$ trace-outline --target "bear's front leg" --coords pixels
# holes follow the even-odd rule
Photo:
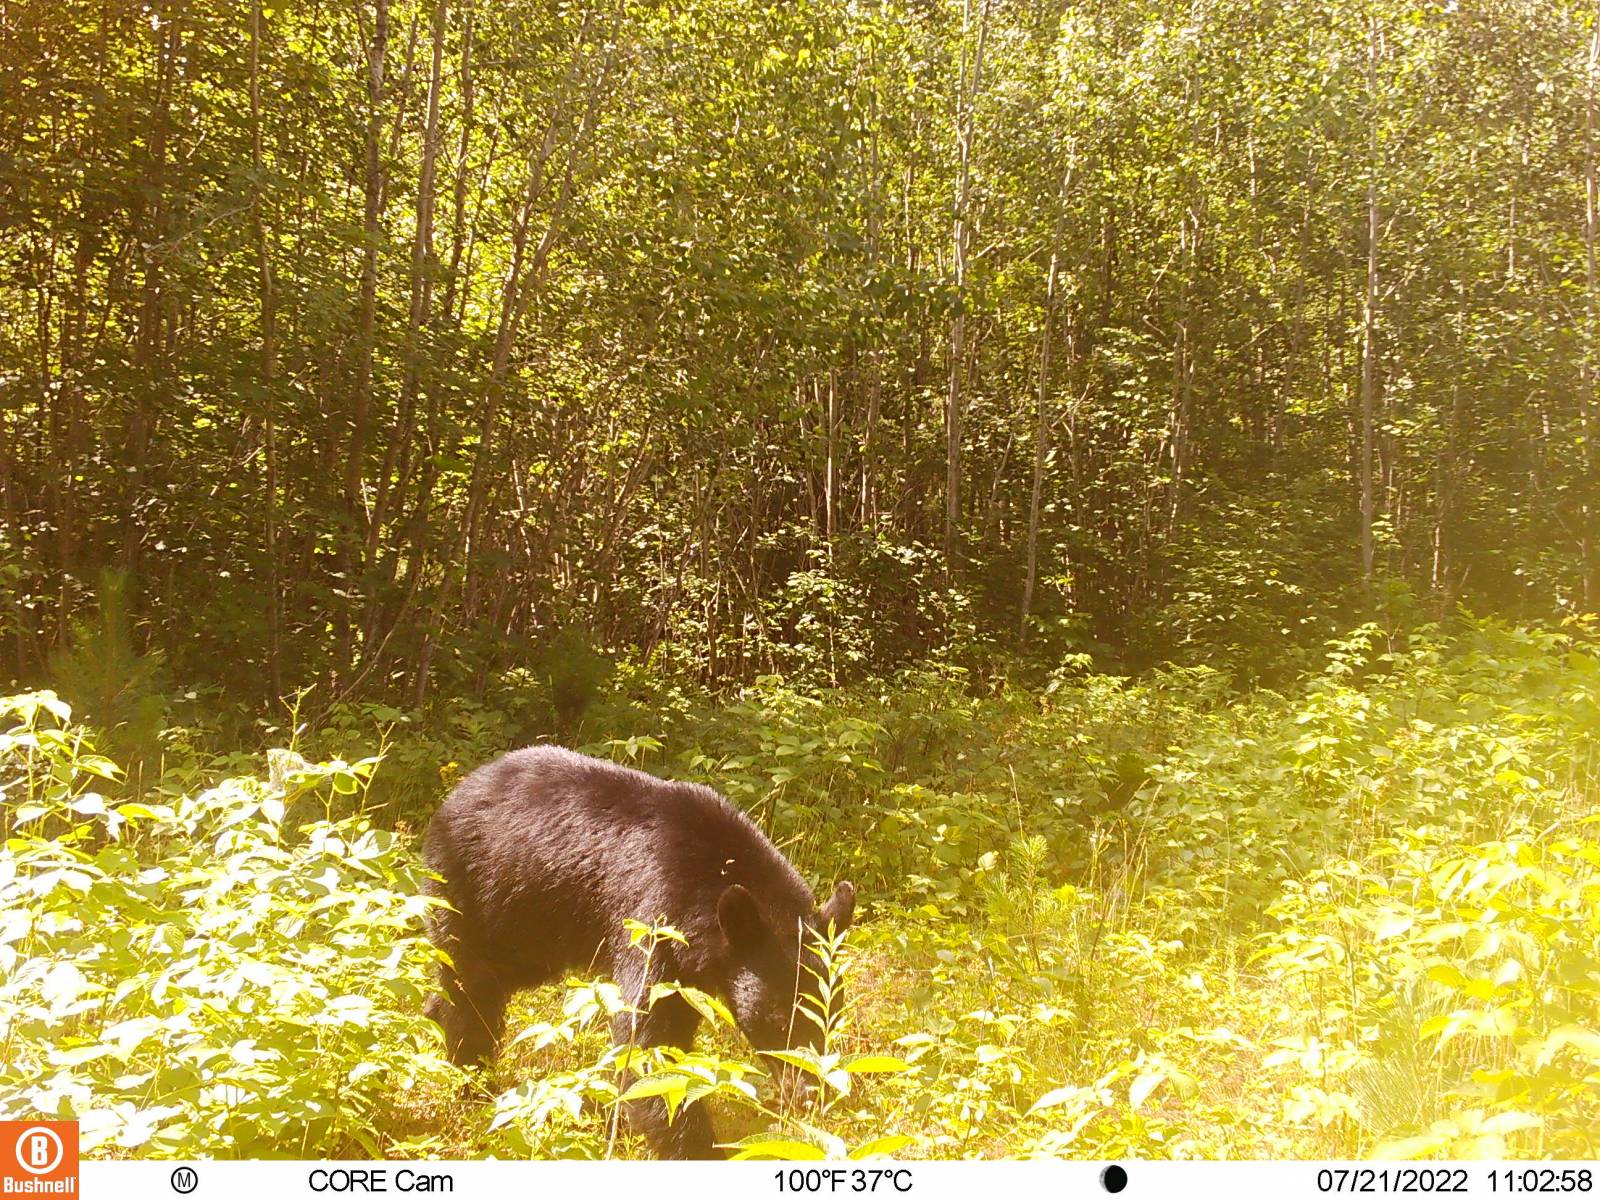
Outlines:
[[[702,1102],[678,1110],[675,1119],[669,1120],[665,1102],[657,1096],[629,1102],[624,1108],[629,1127],[645,1137],[657,1158],[679,1160],[713,1160],[727,1157],[718,1147],[707,1108]],[[701,1017],[678,995],[662,997],[646,1014],[621,1014],[614,1019],[613,1029],[615,1045],[641,1047],[670,1046],[685,1050],[690,1049]],[[624,1092],[634,1081],[631,1073],[624,1076],[621,1086]],[[638,987],[638,994],[647,994],[648,988]],[[623,987],[624,996],[635,990]]]
[[[507,991],[493,967],[485,964],[467,962],[451,967],[441,965],[440,977],[441,993],[430,998],[425,1005],[425,1013],[443,1028],[449,1059],[460,1067],[486,1065],[493,1062],[503,1033]]]
[[[628,1119],[630,1127],[644,1135],[658,1158],[664,1160],[721,1160],[727,1156],[716,1144],[716,1138],[706,1105],[702,1102],[679,1110],[674,1120],[667,1122],[665,1103],[658,1097],[629,1103]]]

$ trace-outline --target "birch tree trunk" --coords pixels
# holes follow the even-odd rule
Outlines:
[[[1369,16],[1367,81],[1370,104],[1368,150],[1366,279],[1363,310],[1359,432],[1360,446],[1358,462],[1359,480],[1362,572],[1369,586],[1373,580],[1375,563],[1374,427],[1376,400],[1376,329],[1378,294],[1380,215],[1377,178],[1379,145],[1376,76],[1379,42],[1377,19]]]
[[[1058,280],[1061,245],[1065,222],[1066,200],[1070,187],[1073,168],[1069,165],[1058,192],[1056,217],[1050,250],[1045,309],[1040,344],[1035,423],[1034,452],[1030,496],[1025,576],[1019,623],[1020,636],[1026,642],[1037,576],[1039,531],[1041,518],[1043,483],[1048,452],[1050,422],[1049,413],[1052,338],[1058,303]]]
[[[1600,605],[1600,553],[1597,549],[1596,508],[1600,462],[1596,458],[1595,443],[1600,433],[1596,419],[1597,385],[1600,381],[1600,280],[1597,276],[1597,225],[1600,216],[1600,180],[1597,176],[1596,147],[1596,92],[1600,77],[1600,22],[1596,24],[1590,43],[1586,82],[1585,127],[1585,255],[1586,315],[1579,395],[1581,429],[1583,436],[1580,551],[1585,612],[1594,612]]]
[[[357,327],[357,358],[352,398],[353,404],[351,433],[345,465],[344,492],[352,523],[356,521],[362,504],[363,462],[370,433],[371,381],[373,363],[379,235],[380,205],[383,188],[383,166],[380,153],[380,133],[389,24],[389,0],[375,0],[374,27],[366,48],[368,109],[364,140],[364,171],[363,245],[358,296]]]
[[[951,327],[949,372],[945,411],[946,477],[943,547],[947,580],[954,571],[961,507],[961,458],[963,407],[963,380],[966,368],[966,283],[971,236],[969,212],[976,103],[981,90],[984,53],[992,0],[983,0],[969,76],[965,54],[965,36],[963,40],[961,80],[958,89],[957,142],[959,165],[953,215],[953,314]],[[964,12],[963,33],[971,22],[972,0],[967,0]]]
[[[260,76],[260,60],[263,31],[262,0],[253,0],[250,21],[250,96],[252,168],[251,221],[258,262],[258,302],[260,329],[258,372],[262,399],[265,481],[264,530],[268,562],[268,676],[273,696],[282,695],[282,607],[280,551],[278,541],[278,451],[276,440],[277,339],[275,281],[264,213],[263,181],[264,163]]]

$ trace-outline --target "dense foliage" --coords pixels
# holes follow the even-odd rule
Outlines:
[[[941,653],[1014,646],[1092,652],[1113,668],[1220,660],[1283,681],[1280,659],[1366,617],[1394,580],[1437,617],[1464,599],[1480,611],[1546,617],[1600,606],[1597,523],[1596,27],[1592,6],[1567,0],[1374,0],[1368,3],[924,0],[578,2],[11,0],[0,9],[0,674],[43,684],[108,568],[132,578],[126,601],[181,686],[218,685],[259,705],[316,680],[322,697],[412,705],[433,694],[481,696],[505,668],[559,659],[590,642],[712,681],[779,673],[835,684]]]
[[[0,1079],[0,1114],[77,1113],[97,1153],[417,1153],[600,1156],[634,1152],[613,1117],[626,1086],[722,1107],[728,1134],[752,1155],[1085,1156],[1594,1155],[1600,1151],[1600,659],[1588,626],[1557,634],[1480,621],[1392,634],[1367,625],[1331,645],[1322,666],[1280,691],[1238,692],[1216,671],[1176,667],[1130,680],[1067,664],[1039,689],[973,683],[959,667],[923,668],[877,687],[815,693],[766,679],[723,701],[636,678],[615,682],[587,726],[596,751],[717,784],[761,820],[809,876],[856,878],[868,911],[817,987],[845,986],[822,1053],[803,1065],[823,1081],[820,1111],[782,1108],[711,998],[694,996],[714,1025],[699,1053],[641,1058],[607,1047],[604,1016],[623,1002],[608,982],[575,980],[529,997],[512,1019],[518,1036],[484,1091],[438,1060],[438,1032],[418,1014],[431,952],[418,940],[414,824],[449,780],[412,759],[328,761],[275,751],[264,763],[173,754],[161,782],[139,796],[49,695],[12,698],[0,752],[8,837],[0,864],[0,1020],[8,1051]],[[435,735],[439,753],[474,753],[477,726]],[[421,796],[396,788],[379,804],[384,774],[407,770]],[[303,1146],[280,1141],[285,1119],[306,1122]],[[639,953],[676,931],[638,927]]]
[[[0,678],[0,1091],[0,1115],[76,1115],[95,1155],[635,1155],[618,1115],[628,1096],[714,1106],[744,1156],[1600,1154],[1600,655],[1600,18],[1579,0],[1192,0],[681,0],[3,0],[0,5]],[[812,880],[855,879],[868,919],[825,951],[813,1001],[824,1044],[789,1061],[820,1085],[817,1108],[782,1101],[713,996],[681,990],[713,1028],[694,1054],[606,1044],[617,986],[581,978],[523,1000],[515,1040],[490,1076],[450,1067],[420,1006],[432,973],[418,832],[460,774],[512,747],[549,739],[713,786],[755,817]],[[681,930],[637,925],[633,949],[647,956]]]
[[[288,750],[274,753],[270,780],[230,779],[192,795],[116,797],[119,768],[91,750],[59,701],[46,693],[11,697],[0,709],[9,727],[0,739],[6,844],[0,867],[0,1014],[7,1049],[0,1073],[0,1109],[9,1119],[41,1114],[76,1116],[84,1151],[189,1156],[270,1157],[310,1153],[380,1153],[393,1135],[373,1117],[380,1099],[445,1076],[432,1023],[420,1015],[436,955],[421,936],[420,875],[395,838],[358,815],[331,816],[336,796],[355,793],[374,763],[311,765]]]

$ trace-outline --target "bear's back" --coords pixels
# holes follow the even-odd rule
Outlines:
[[[596,938],[614,936],[625,918],[650,921],[664,918],[697,940],[716,936],[707,919],[716,912],[716,897],[733,882],[745,885],[777,916],[788,918],[810,912],[815,902],[800,875],[751,821],[708,787],[661,778],[559,747],[542,745],[513,751],[469,774],[456,788],[430,824],[425,851],[428,865],[445,879],[445,894],[486,934],[536,926],[544,939],[570,944],[572,955],[589,954]]]

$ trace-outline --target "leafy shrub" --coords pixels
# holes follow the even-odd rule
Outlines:
[[[489,1130],[494,1146],[522,1156],[578,1158],[610,1157],[623,1130],[622,1111],[626,1103],[659,1098],[674,1121],[693,1105],[719,1099],[778,1127],[733,1142],[734,1158],[816,1159],[828,1156],[866,1158],[890,1153],[911,1141],[906,1138],[877,1138],[850,1151],[843,1141],[785,1107],[775,1111],[763,1103],[757,1085],[769,1072],[746,1061],[725,1056],[715,1046],[700,1052],[668,1047],[644,1048],[629,1044],[606,1046],[598,1055],[569,1069],[544,1072],[500,1094]],[[841,1054],[834,1047],[849,1018],[842,997],[847,964],[844,934],[817,936],[822,967],[807,988],[802,1011],[823,1030],[822,1046],[767,1055],[814,1079],[823,1095],[823,1113],[832,1097],[849,1095],[858,1076],[906,1073],[909,1065],[888,1054]],[[510,1049],[524,1043],[539,1049],[578,1042],[604,1018],[626,1018],[646,1011],[668,996],[680,996],[705,1018],[713,1035],[731,1030],[734,1018],[719,1000],[695,988],[668,981],[653,984],[648,995],[631,1004],[613,982],[568,979],[559,1021],[536,1020],[511,1039]],[[687,942],[680,930],[628,921],[634,947],[647,957],[663,941]]]
[[[1291,884],[1271,911],[1283,927],[1266,940],[1265,956],[1272,969],[1322,1000],[1319,1037],[1344,1051],[1339,1077],[1352,1115],[1377,1138],[1379,1154],[1501,1157],[1538,1148],[1560,1157],[1592,1158],[1600,1141],[1600,981],[1594,974],[1600,955],[1600,842],[1588,832],[1600,818],[1588,815],[1527,832],[1522,838],[1464,845],[1442,831],[1417,830],[1376,841],[1362,860],[1335,859],[1303,884]]]
[[[773,1105],[713,1004],[704,1046],[693,1054],[612,1049],[604,1027],[626,1007],[613,985],[583,980],[540,993],[500,1068],[492,1111],[429,1099],[460,1081],[433,1058],[434,1030],[416,1014],[431,952],[415,939],[416,879],[406,843],[365,826],[386,772],[416,818],[456,772],[500,751],[515,719],[493,705],[442,703],[425,714],[351,710],[305,742],[344,759],[317,767],[278,753],[268,774],[115,802],[118,773],[40,697],[16,699],[4,757],[11,839],[0,867],[0,1017],[23,1054],[0,1075],[0,1110],[83,1111],[105,1152],[174,1153],[194,1143],[226,1154],[270,1151],[278,1113],[309,1113],[318,1146],[353,1153],[402,1146],[426,1113],[428,1142],[475,1153],[593,1157],[634,1154],[613,1119],[623,1094],[719,1104],[728,1138],[750,1156],[1127,1156],[1584,1155],[1596,1153],[1600,856],[1592,807],[1600,786],[1600,658],[1584,625],[1557,632],[1462,618],[1448,627],[1358,628],[1329,644],[1323,663],[1291,686],[1245,691],[1211,667],[1163,668],[1133,679],[1095,674],[1073,655],[1035,691],[995,683],[945,661],[870,687],[816,690],[771,676],[722,701],[640,662],[625,662],[582,722],[595,752],[715,786],[755,816],[813,882],[854,877],[869,911],[850,935],[850,1021],[831,1027],[823,1050],[790,1063],[821,1081],[825,1104],[810,1113]],[[184,1059],[136,1038],[145,1018],[173,1024]],[[388,724],[391,742],[381,768],[356,757],[372,724]],[[367,1023],[328,1019],[343,996],[364,998]],[[287,1064],[311,1040],[327,1053],[299,1072]],[[276,1021],[277,986],[300,1023]]]
[[[404,844],[358,815],[330,818],[336,797],[358,794],[376,762],[310,764],[287,751],[274,755],[270,779],[236,778],[169,804],[114,799],[121,771],[92,748],[53,694],[41,693],[0,702],[0,778],[7,800],[7,839],[0,865],[0,1017],[8,1052],[0,1072],[0,1115],[78,1118],[86,1152],[107,1155],[260,1157],[384,1152],[397,1106],[425,1083],[451,1074],[437,1056],[437,1030],[419,1014],[435,954],[418,933],[425,901]]]
[[[144,772],[144,758],[156,744],[166,715],[164,656],[160,650],[144,652],[136,645],[132,617],[133,587],[126,572],[109,568],[100,574],[95,617],[72,622],[69,643],[50,658],[50,675],[58,691],[77,697],[87,719],[99,730],[110,752],[120,755],[139,778]]]

